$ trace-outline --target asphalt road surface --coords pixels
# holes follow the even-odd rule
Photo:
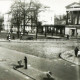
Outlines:
[[[43,72],[50,71],[54,74],[52,74],[55,78],[55,80],[80,80],[80,66],[78,66],[76,65],[61,59],[62,58],[58,58],[60,57],[50,60],[46,59],[37,57],[35,56],[30,55],[26,54],[26,55],[28,58],[28,64],[30,65],[36,69],[43,71]],[[19,60],[17,59],[21,59],[25,56],[23,54],[18,52],[14,50],[12,50],[12,51],[8,49],[8,50],[5,48],[0,48],[0,51],[4,53],[0,53],[0,57],[1,59],[4,55],[5,60],[6,58],[9,64],[10,60],[15,61]],[[16,74],[11,71],[5,70],[4,68],[0,67],[0,72],[1,76],[0,74],[0,80],[27,80],[27,78],[26,78],[20,74],[18,73],[16,73]],[[5,54],[6,53],[8,54]]]
[[[23,75],[18,72],[11,69],[4,67],[1,63],[0,68],[0,80],[30,80],[27,76]]]
[[[79,77],[80,73],[80,66],[78,66],[69,62],[63,60],[59,58],[51,60],[47,60],[41,59],[36,60],[36,58],[33,59],[33,57],[31,62],[34,62],[30,64],[37,69],[38,69],[45,72],[46,71],[50,71],[54,74],[52,74],[55,78],[56,76],[56,80],[80,80],[80,75]],[[30,60],[31,60],[31,59],[30,58]]]

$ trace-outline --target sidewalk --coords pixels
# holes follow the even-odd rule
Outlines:
[[[35,40],[37,39],[31,40],[26,40],[14,39],[16,40],[11,40],[10,42],[14,42],[18,43],[16,42],[20,43],[24,42],[22,43],[29,42],[49,42],[58,41],[62,41],[59,39],[39,39]],[[0,42],[9,42],[9,41],[5,39],[0,39]]]
[[[70,50],[72,51],[67,51],[61,54],[60,57],[65,60],[77,65],[80,65],[80,55],[77,56],[79,57],[75,57],[74,50]]]
[[[13,50],[8,49],[6,48],[0,47],[0,52],[1,50],[0,56],[0,60],[2,67],[4,67],[9,70],[12,70],[13,73],[15,71],[16,76],[18,73],[18,72],[24,75],[25,75],[27,80],[43,80],[43,78],[47,78],[46,73],[45,75],[44,71],[41,71],[36,68],[35,68],[31,65],[35,63],[38,65],[38,63],[45,60],[45,59],[38,58],[34,56],[30,55],[20,52]],[[24,66],[24,56],[27,56],[28,60],[28,69],[24,69],[24,67],[18,68],[16,70],[14,69],[13,68],[14,65],[19,65],[17,62],[21,60],[22,60],[21,66],[22,64]]]
[[[45,35],[38,35],[36,40],[36,38],[31,39],[27,39],[29,35],[27,36],[23,36],[22,40],[19,39],[21,38],[16,38],[13,40],[11,37],[11,41],[43,41],[49,40],[53,39],[51,40],[58,39],[64,39],[62,37],[58,36],[53,36],[47,35],[45,38]],[[9,41],[5,38],[0,38],[0,41]],[[35,37],[34,35],[33,37]]]
[[[25,36],[25,39],[22,39],[22,40],[18,39],[17,38],[13,40],[13,39],[11,39],[11,42],[46,42],[47,41],[47,42],[52,42],[52,41],[78,41],[79,42],[79,40],[76,39],[70,39],[68,40],[65,37],[60,37],[60,36],[50,36],[50,35],[48,35],[45,37],[44,35],[38,35],[38,38],[37,39],[35,38],[31,40],[28,39],[26,39],[27,36]],[[6,39],[6,38],[0,38],[0,42],[9,42],[9,40]],[[28,35],[29,36],[29,35]],[[44,38],[43,37],[44,37]]]
[[[55,79],[51,74],[51,78],[48,79],[47,73],[48,74],[50,73],[46,72],[43,72],[34,68],[29,65],[28,64],[28,69],[21,68],[17,69],[17,71],[27,76],[28,78],[26,79],[35,80],[55,80]]]
[[[27,76],[27,79],[34,80],[41,80],[41,79],[40,75],[44,73],[34,68],[29,65],[28,64],[28,69],[24,69],[24,67],[20,68],[17,69],[17,71],[21,73],[26,76]]]

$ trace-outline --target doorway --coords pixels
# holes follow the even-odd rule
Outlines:
[[[75,29],[71,29],[71,36],[75,36]]]

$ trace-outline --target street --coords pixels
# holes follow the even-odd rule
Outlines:
[[[0,47],[0,51],[1,53],[0,53],[0,59],[4,60],[1,62],[2,65],[5,65],[5,68],[6,66],[9,67],[9,69],[12,69],[12,66],[13,64],[17,64],[17,62],[18,60],[23,60],[24,59],[24,56],[27,56],[28,59],[28,65],[29,65],[37,70],[41,71],[41,73],[38,76],[37,73],[34,72],[37,77],[41,76],[41,75],[43,72],[51,71],[52,72],[52,75],[55,78],[55,80],[80,80],[80,76],[79,75],[80,74],[80,66],[78,66],[72,63],[68,62],[60,58],[58,55],[59,55],[59,53],[57,53],[57,55],[55,57],[53,57],[53,59],[51,58],[51,59],[48,59],[48,58],[42,58],[38,56],[37,58],[36,56],[32,55],[31,54],[29,55],[29,54],[26,54],[22,52],[16,51],[14,50],[7,49],[7,48],[13,48],[13,46],[15,46],[15,44],[18,44],[16,45],[16,48],[21,47],[20,45],[24,43],[14,43],[12,42],[10,43],[9,42],[7,43],[7,42],[0,42],[1,43],[0,46],[2,46]],[[64,42],[64,44],[62,44],[63,42],[59,43],[59,42],[57,42],[59,47],[62,47],[60,46],[62,44],[63,47],[65,44],[68,45],[66,47],[68,46],[69,48],[71,49],[73,45],[76,44],[76,43],[73,44],[73,43],[67,44],[68,42]],[[3,75],[6,75],[5,77],[9,76],[8,78],[11,77],[11,79],[10,80],[13,80],[12,74],[14,74],[13,72],[10,72],[6,75],[6,73],[5,74],[2,74],[2,78],[3,78],[3,80],[6,79],[3,77]],[[37,46],[39,45],[40,46],[40,44],[42,45],[42,43],[38,43],[37,41],[36,43],[31,42],[31,43],[25,43],[24,46],[26,45],[32,44]],[[22,80],[21,78],[25,78],[21,76],[19,77],[19,75],[17,76],[17,75],[14,75],[15,77],[14,78],[15,80]],[[47,49],[49,50],[49,46],[51,47],[52,45],[51,44],[55,42],[50,42],[50,43],[49,42],[44,44],[45,46],[41,48],[45,48],[46,44],[49,45]],[[60,49],[58,49],[59,51],[58,52],[62,51],[62,52],[66,50],[70,50],[68,48],[66,49],[65,48],[60,50]],[[3,68],[0,68],[0,69],[2,69],[1,71],[4,73],[5,72]],[[28,48],[27,50],[29,50],[29,48],[32,48],[34,46]],[[36,47],[34,51],[36,50]],[[56,54],[53,54],[53,56]],[[8,46],[6,47],[6,45]],[[4,48],[5,46],[6,48]],[[42,49],[40,48],[40,50]],[[19,79],[17,79],[18,77]],[[11,44],[11,47],[10,47]],[[45,53],[46,51],[44,52]],[[25,80],[25,79],[22,79]],[[6,44],[4,45],[4,44]],[[17,45],[19,45],[17,46]],[[20,48],[20,49],[22,49]],[[39,50],[39,49],[37,48]],[[54,49],[56,49],[54,48]],[[56,51],[54,50],[54,51]],[[36,52],[38,52],[36,51]],[[56,44],[56,43],[55,43]],[[50,44],[50,45],[49,44]],[[55,45],[56,46],[56,45]],[[35,47],[35,46],[34,47]],[[69,46],[70,46],[70,47]],[[71,47],[71,48],[70,48]],[[29,51],[28,51],[29,52]],[[42,51],[41,51],[42,52]],[[48,55],[49,55],[49,54]],[[13,70],[14,71],[14,70]],[[11,74],[10,73],[11,73]],[[31,74],[31,73],[30,73]],[[9,74],[10,74],[10,75]],[[33,74],[32,74],[33,75]],[[20,77],[21,77],[21,78]],[[16,78],[16,79],[15,78]],[[7,79],[8,80],[8,79]],[[27,80],[27,79],[26,80]]]
[[[0,80],[80,80],[80,0],[60,0],[60,3],[59,0],[13,0],[0,0]]]
[[[14,70],[10,68],[9,70],[9,67],[4,66],[6,65],[1,64],[1,61],[0,64],[0,80],[28,80],[26,79],[30,80],[32,79],[30,79],[24,75],[20,74],[19,72],[13,71]]]

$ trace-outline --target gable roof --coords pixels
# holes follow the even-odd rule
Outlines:
[[[72,3],[66,6],[66,8],[80,8],[80,3],[75,2],[73,3]]]

